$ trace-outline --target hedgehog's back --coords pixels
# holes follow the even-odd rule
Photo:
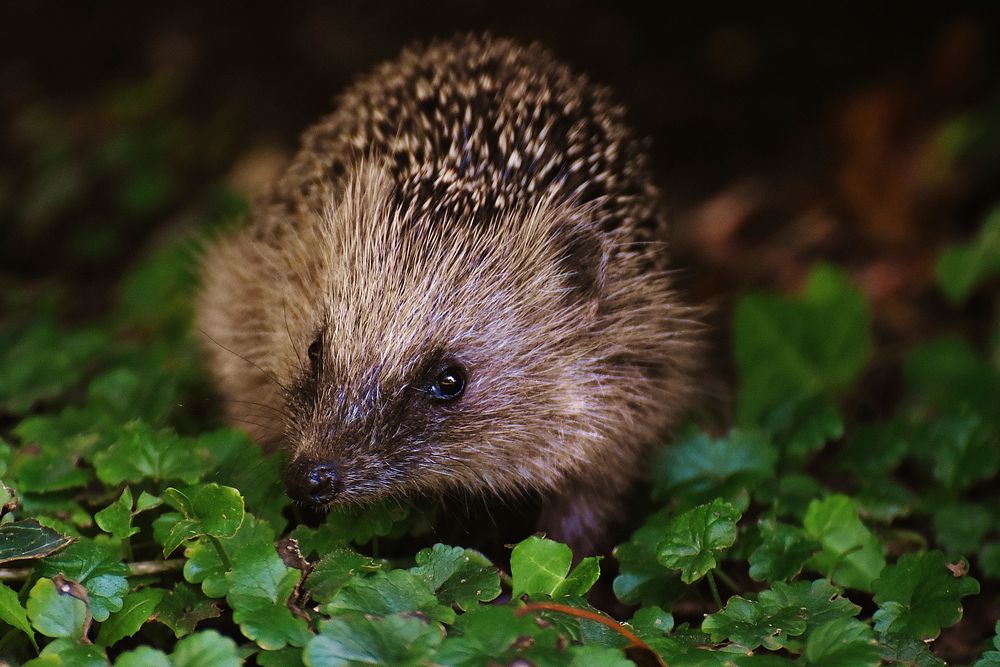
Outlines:
[[[382,65],[343,94],[338,109],[305,132],[302,146],[283,178],[262,203],[275,224],[288,224],[290,214],[309,215],[339,196],[339,186],[361,156],[384,156],[395,183],[395,197],[401,210],[411,210],[426,221],[489,220],[502,211],[533,205],[544,192],[593,207],[595,228],[624,240],[648,240],[659,227],[656,193],[648,178],[645,153],[623,120],[624,110],[612,101],[609,91],[568,70],[539,45],[524,47],[507,40],[468,36],[405,51],[400,58]]]

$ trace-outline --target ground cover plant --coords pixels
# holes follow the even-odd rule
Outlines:
[[[928,254],[930,282],[914,301],[946,326],[906,326],[906,335],[888,335],[879,292],[848,257],[812,258],[792,285],[737,288],[730,306],[718,307],[721,333],[714,354],[733,360],[733,388],[725,409],[695,414],[650,465],[648,492],[630,509],[632,531],[610,556],[575,559],[567,547],[540,536],[527,536],[494,561],[461,542],[439,543],[424,510],[395,504],[331,514],[318,523],[304,521],[280,488],[281,455],[263,453],[240,432],[221,424],[218,404],[200,366],[198,333],[190,327],[196,260],[203,238],[242,221],[247,195],[203,176],[207,165],[227,159],[225,115],[193,121],[177,111],[178,82],[169,78],[132,81],[88,101],[88,112],[71,118],[38,101],[10,123],[20,159],[16,173],[0,170],[0,211],[18,239],[59,237],[30,259],[51,264],[39,280],[0,270],[0,664],[23,665],[527,665],[943,665],[1000,666],[1000,209],[991,195],[968,228]],[[995,103],[949,119],[935,136],[934,172],[997,173]],[[144,235],[162,219],[181,220],[156,237]],[[90,275],[100,291],[76,283],[80,274]]]
[[[541,664],[777,665],[793,661],[812,665],[943,664],[932,652],[941,632],[995,608],[1000,566],[997,471],[1000,467],[1000,376],[994,359],[958,337],[928,340],[907,351],[903,365],[905,397],[891,416],[854,423],[846,421],[840,400],[856,385],[872,355],[869,306],[844,273],[829,265],[816,266],[801,294],[747,293],[735,308],[733,344],[742,382],[733,427],[714,436],[694,426],[661,453],[654,468],[652,498],[634,511],[646,519],[617,552],[613,593],[633,610],[623,626],[585,602],[603,564],[592,556],[573,566],[569,548],[536,535],[513,546],[508,573],[462,545],[434,544],[404,562],[381,560],[375,543],[416,529],[406,506],[380,506],[354,513],[335,513],[318,527],[290,526],[287,500],[279,484],[280,454],[263,455],[244,435],[184,407],[205,390],[189,326],[194,244],[185,240],[144,261],[123,281],[118,305],[103,322],[77,329],[60,327],[55,306],[9,303],[0,362],[0,407],[13,417],[0,453],[5,508],[0,533],[0,616],[5,624],[0,654],[29,665],[218,665],[253,660],[258,664],[477,664],[521,658]],[[997,213],[968,247],[951,248],[940,261],[941,284],[953,300],[964,299],[998,269]],[[700,603],[704,618],[678,624],[669,610],[681,599]],[[977,666],[997,665],[997,651],[985,651]]]

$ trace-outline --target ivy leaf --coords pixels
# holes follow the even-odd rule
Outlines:
[[[995,625],[994,631],[995,635],[993,639],[993,646],[994,650],[985,652],[980,659],[975,663],[974,667],[1000,667],[1000,620]]]
[[[32,628],[29,622],[25,608],[21,605],[16,592],[4,584],[0,583],[0,619],[12,627],[17,629],[26,634],[36,650],[38,648]]]
[[[970,576],[955,577],[948,568],[944,555],[939,550],[916,554],[906,554],[895,564],[887,567],[873,585],[875,602],[880,606],[874,615],[875,629],[882,633],[900,633],[922,640],[936,638],[942,628],[958,622],[962,615],[961,597],[979,593],[979,583]]]
[[[120,554],[113,548],[85,539],[73,544],[63,551],[40,562],[36,567],[36,573],[42,576],[49,577],[61,574],[67,578],[84,586],[90,598],[90,610],[94,620],[101,622],[106,621],[111,613],[119,611],[123,608],[124,598],[130,588],[127,580],[128,568],[120,559]]]
[[[716,500],[710,503],[696,507],[671,519],[666,528],[665,535],[659,544],[657,556],[660,563],[669,568],[681,570],[681,580],[689,584],[695,582],[717,566],[720,554],[734,544],[737,535],[736,524],[742,515],[734,506],[721,500]]]
[[[806,664],[815,667],[877,667],[880,663],[879,649],[874,639],[872,631],[867,625],[856,619],[841,618],[827,622],[814,630],[806,642],[804,656]]]
[[[130,489],[126,487],[119,498],[106,508],[96,513],[94,519],[98,526],[104,531],[111,534],[117,539],[124,541],[138,532],[139,528],[133,528],[131,524],[133,504],[133,499]]]
[[[204,596],[200,590],[182,581],[168,591],[159,605],[157,606],[155,620],[169,627],[177,638],[181,638],[192,633],[200,621],[220,617],[220,611],[218,605]]]
[[[409,570],[417,576],[422,577],[443,605],[457,605],[462,609],[467,611],[477,606],[480,601],[489,602],[496,598],[501,592],[499,575],[496,569],[488,559],[478,552],[458,547],[451,547],[441,544],[436,544],[430,549],[425,548],[417,553],[415,559],[417,566]]]
[[[406,570],[392,570],[387,572],[379,571],[368,577],[353,579],[336,594],[331,601],[321,607],[322,612],[334,615],[356,612],[369,615],[388,616],[395,614],[418,612],[433,620],[449,623],[454,623],[456,613],[449,607],[440,604],[436,597],[423,578],[417,576]]]
[[[937,266],[937,276],[939,285],[942,291],[953,304],[962,304],[977,286],[991,277],[1000,274],[1000,208],[996,208],[987,217],[975,239],[969,243],[952,245],[942,253]]]
[[[73,332],[65,332],[49,321],[42,321],[21,334],[12,346],[3,348],[0,358],[0,413],[23,414],[39,402],[56,398],[79,383],[88,367],[92,366],[99,353],[108,346],[107,336],[102,332],[90,329]]]
[[[307,644],[304,656],[307,665],[412,665],[430,663],[431,652],[442,642],[443,634],[439,628],[417,617],[394,614],[383,618],[374,618],[357,615],[352,615],[334,618],[321,624],[320,633]]]
[[[832,495],[822,500],[815,500],[810,503],[804,521],[806,536],[820,544],[822,549],[810,562],[811,566],[840,585],[871,592],[872,583],[885,567],[885,561],[879,541],[862,523],[850,499],[842,495]]]
[[[976,415],[948,415],[935,421],[928,431],[926,446],[934,460],[933,471],[934,477],[948,489],[962,490],[979,481],[994,477],[1000,469],[1000,443],[994,430]]]
[[[229,582],[226,576],[227,569],[213,543],[207,539],[202,538],[189,545],[185,550],[186,560],[183,571],[186,580],[195,584],[200,584],[205,595],[211,598],[225,597],[229,589]],[[275,543],[275,533],[266,522],[258,520],[251,514],[247,514],[234,537],[220,539],[223,550],[234,562],[239,559],[239,555],[244,549],[254,554],[261,544],[273,547]]]
[[[121,610],[111,615],[106,621],[102,623],[97,638],[97,643],[105,647],[111,646],[122,639],[134,635],[153,615],[167,591],[156,588],[146,588],[126,596]]]
[[[762,591],[758,594],[758,600],[772,608],[783,607],[789,608],[796,607],[806,611],[807,635],[812,629],[829,621],[857,616],[861,608],[841,595],[840,591],[823,578],[812,582],[802,581],[791,583],[775,582],[771,589]]]
[[[154,481],[179,480],[193,485],[210,469],[211,463],[208,453],[202,448],[195,447],[191,441],[181,438],[169,430],[157,430],[145,422],[133,421],[124,426],[111,446],[95,455],[94,462],[98,478],[107,485],[113,486],[124,482],[137,483],[149,478]]]
[[[284,490],[280,475],[282,468],[282,456],[278,451],[263,457],[260,447],[252,442],[245,433],[229,428],[222,428],[197,436],[197,447],[209,453],[214,469],[205,476],[205,480],[239,489],[248,511],[267,522],[279,532],[287,522],[282,512],[291,502]]]
[[[617,547],[613,552],[618,564],[618,574],[613,581],[613,590],[618,599],[626,604],[667,605],[678,597],[685,588],[676,572],[666,569],[657,559],[657,547],[669,524],[671,518],[668,510],[662,510],[649,516],[641,527],[635,531],[628,542]]]
[[[799,573],[805,564],[819,549],[819,544],[808,538],[798,528],[768,518],[757,523],[762,542],[751,554],[749,560],[750,565],[749,574],[754,580],[771,582],[791,579]]]
[[[820,266],[813,271],[800,298],[794,299],[768,294],[755,294],[744,297],[736,307],[734,328],[735,354],[741,378],[740,400],[738,410],[739,424],[759,424],[766,413],[791,395],[815,396],[836,394],[850,387],[864,368],[872,352],[868,305],[863,295],[842,272],[828,266]]]
[[[40,524],[34,518],[0,525],[0,564],[15,560],[42,558],[46,557],[65,547],[71,543],[72,539]]]
[[[557,636],[551,628],[542,629],[530,616],[516,616],[510,606],[483,605],[459,616],[453,628],[455,633],[450,633],[434,656],[437,663],[454,667],[478,667],[493,661],[502,664],[511,664],[517,655],[518,644],[544,644],[546,640],[539,635]]]
[[[197,633],[178,641],[170,657],[173,667],[239,667],[243,662],[238,654],[235,642],[213,630],[208,630]]]
[[[897,633],[891,633],[880,638],[879,644],[881,656],[884,663],[904,665],[911,667],[946,667],[946,663],[929,651],[928,644],[909,636]]]
[[[87,616],[87,604],[70,594],[61,592],[50,578],[40,578],[31,589],[27,602],[27,614],[33,627],[39,632],[48,637],[78,639],[82,637]]]
[[[984,538],[996,523],[993,513],[988,507],[978,503],[951,503],[935,508],[933,515],[933,524],[937,542],[952,554],[974,553],[980,550]]]
[[[89,644],[82,643],[77,639],[60,638],[54,640],[44,647],[38,658],[25,663],[23,667],[49,667],[55,665],[65,665],[75,667],[107,667],[108,659],[103,649]]]
[[[763,432],[737,429],[721,439],[714,439],[702,432],[698,432],[662,450],[654,467],[655,493],[658,498],[679,501],[685,509],[720,497],[744,509],[750,504],[748,491],[764,480],[773,477],[778,455],[777,449]]]
[[[768,413],[764,421],[765,428],[775,435],[775,439],[787,456],[794,461],[803,461],[822,448],[828,442],[839,440],[844,434],[844,418],[837,406],[826,396],[808,396],[795,398],[781,403]]]
[[[243,634],[254,641],[264,650],[279,650],[288,644],[303,646],[310,636],[305,620],[292,615],[287,603],[301,576],[300,571],[284,564],[273,543],[256,542],[248,545],[232,554],[233,569],[225,575],[230,586],[226,598],[233,610],[233,619],[238,623]]]
[[[163,543],[164,555],[171,553],[184,541],[203,535],[207,535],[219,538],[230,538],[236,534],[243,522],[245,513],[243,499],[238,490],[213,483],[199,485],[183,491],[171,487],[165,490],[163,496],[165,502],[180,512],[182,518],[173,524]]]
[[[923,408],[927,414],[974,414],[986,421],[995,429],[1000,429],[1000,415],[995,407],[1000,403],[1000,376],[987,360],[963,340],[956,338],[941,338],[917,346],[907,355],[904,365],[904,376],[911,402]]]
[[[806,628],[806,609],[783,606],[776,606],[755,602],[739,596],[734,596],[728,600],[724,609],[706,617],[702,624],[702,631],[708,633],[714,643],[728,639],[748,649],[752,650],[762,645],[769,650],[777,650],[784,647],[789,638],[803,634]]]
[[[363,507],[336,508],[328,513],[322,529],[341,541],[364,545],[374,538],[389,535],[394,526],[407,518],[410,512],[407,506],[392,501]]]
[[[169,657],[162,651],[146,646],[141,646],[133,650],[121,653],[114,662],[114,667],[173,667]]]
[[[583,596],[596,581],[599,575],[598,559],[591,557],[585,558],[578,564],[573,573],[569,574],[572,561],[572,552],[568,546],[543,537],[531,536],[515,546],[511,552],[512,597],[517,598],[525,594],[531,595],[564,596]]]
[[[321,603],[330,601],[338,591],[354,577],[378,571],[384,567],[382,563],[376,560],[360,554],[344,546],[339,546],[324,555],[314,567],[305,582],[306,587],[314,600]]]

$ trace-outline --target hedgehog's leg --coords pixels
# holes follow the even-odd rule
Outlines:
[[[612,541],[612,527],[624,517],[623,497],[625,490],[612,483],[601,487],[578,482],[560,494],[546,499],[538,518],[538,529],[551,539],[568,544],[574,552],[574,562],[585,556],[597,554],[607,554],[614,545]]]

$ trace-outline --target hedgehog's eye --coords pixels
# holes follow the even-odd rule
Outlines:
[[[431,394],[437,399],[444,401],[448,401],[457,399],[463,394],[466,384],[466,376],[465,371],[459,364],[450,364],[443,369],[438,375],[431,386]]]
[[[308,348],[307,352],[313,373],[318,374],[322,360],[322,356],[323,346],[322,333],[320,333]]]

